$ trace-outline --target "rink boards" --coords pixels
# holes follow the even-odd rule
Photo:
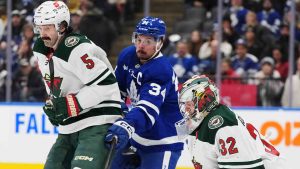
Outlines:
[[[0,106],[0,169],[42,169],[48,152],[51,146],[54,142],[57,134],[56,128],[52,126],[45,115],[42,110],[42,104],[17,103],[5,104],[1,103]],[[266,134],[269,139],[285,156],[288,162],[290,169],[296,169],[298,163],[300,151],[300,109],[267,108],[234,108],[233,110],[242,116],[246,120],[253,123],[262,134]],[[178,163],[178,169],[189,169],[193,167],[190,161],[190,156],[185,149]]]

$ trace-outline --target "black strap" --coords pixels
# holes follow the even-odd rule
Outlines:
[[[55,95],[53,95],[54,89],[54,65],[52,57],[53,53],[53,51],[51,51],[51,53],[49,55],[49,63],[50,77],[50,96],[51,98]]]

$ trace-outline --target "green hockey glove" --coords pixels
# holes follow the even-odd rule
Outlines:
[[[46,113],[49,118],[49,119],[51,123],[51,119],[54,123],[58,122],[60,124],[66,119],[70,117],[73,117],[78,116],[82,109],[78,102],[77,97],[76,99],[75,95],[68,95],[65,97],[61,97],[48,100],[43,108],[45,113]]]

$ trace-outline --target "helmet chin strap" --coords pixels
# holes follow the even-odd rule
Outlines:
[[[157,50],[154,52],[154,53],[150,58],[146,59],[141,59],[140,61],[143,63],[145,63],[155,57],[158,53],[162,47],[163,46],[163,42],[162,40],[160,46],[159,43],[156,43],[155,49]]]

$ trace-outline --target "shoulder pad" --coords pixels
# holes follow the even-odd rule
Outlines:
[[[68,35],[67,35],[60,44],[54,54],[56,56],[57,56],[62,59],[66,61],[68,60],[71,53],[73,49],[77,47],[79,45],[83,43],[91,43],[91,41],[85,36],[78,34],[72,33]]]

